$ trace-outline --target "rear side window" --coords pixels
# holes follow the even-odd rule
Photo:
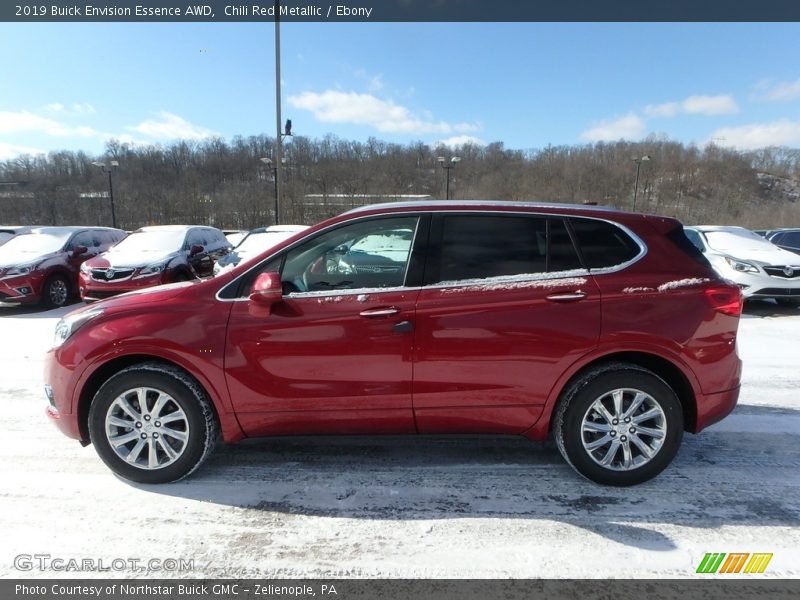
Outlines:
[[[433,265],[432,271],[426,278],[430,283],[543,273],[580,268],[579,259],[561,219],[549,219],[541,217],[508,216],[455,215],[443,217],[441,225],[441,242],[439,248],[437,265]]]
[[[617,226],[607,222],[591,219],[572,218],[570,222],[587,267],[591,269],[610,268],[628,262],[637,256],[641,251],[639,245],[625,232]]]

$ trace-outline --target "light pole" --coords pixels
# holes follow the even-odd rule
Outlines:
[[[97,161],[91,163],[99,168],[108,175],[109,192],[112,220],[112,226],[117,229],[117,223],[116,219],[113,193],[112,172],[118,168],[119,164],[117,160],[111,160],[107,168],[106,163]]]
[[[446,172],[446,200],[449,200],[450,174],[451,169],[455,168],[456,164],[461,161],[460,157],[455,156],[450,159],[450,164],[446,164],[446,158],[441,156],[436,158],[440,165]]]
[[[271,158],[267,157],[263,157],[259,159],[259,160],[266,165],[268,169],[272,172],[273,176],[274,186],[274,201],[275,223],[276,225],[279,224],[278,201],[278,183],[277,166],[273,166],[273,162]]]
[[[641,166],[642,162],[647,162],[651,160],[650,155],[645,155],[639,158],[635,158],[631,159],[636,163],[636,175],[634,192],[633,207],[633,212],[637,211],[636,210],[636,205],[638,193],[638,186],[640,171]]]

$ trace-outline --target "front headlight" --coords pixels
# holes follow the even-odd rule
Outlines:
[[[751,273],[758,273],[759,271],[757,267],[751,264],[727,257],[725,259],[729,266],[736,271],[740,272]]]
[[[59,320],[56,326],[54,335],[53,348],[57,348],[61,345],[74,333],[82,326],[90,320],[102,314],[104,310],[100,308],[82,312],[72,315],[68,315]]]
[[[6,276],[19,276],[28,274],[35,269],[36,264],[31,263],[29,264],[21,265],[10,267],[6,273]]]
[[[140,270],[137,277],[143,276],[147,276],[156,274],[160,273],[165,270],[168,263],[168,261],[154,264],[145,267]]]
[[[91,269],[86,262],[85,262],[81,264],[80,268],[80,272],[84,274],[89,274],[91,271]]]

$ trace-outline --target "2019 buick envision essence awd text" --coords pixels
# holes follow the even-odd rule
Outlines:
[[[137,482],[165,483],[189,475],[208,455],[219,432],[229,444],[247,437],[320,434],[516,434],[540,441],[552,435],[565,460],[589,480],[609,485],[632,485],[653,478],[673,460],[685,430],[696,433],[732,412],[738,398],[741,367],[735,344],[742,301],[739,288],[717,276],[674,219],[585,206],[490,202],[425,202],[379,205],[353,210],[297,234],[257,258],[211,280],[179,283],[105,300],[67,315],[58,325],[46,365],[47,412],[67,436],[93,444],[103,461],[118,475]]]

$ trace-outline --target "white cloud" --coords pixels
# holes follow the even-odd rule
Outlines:
[[[621,139],[634,140],[639,139],[643,136],[645,128],[645,123],[640,117],[630,112],[628,115],[616,119],[601,121],[596,123],[589,129],[583,132],[580,137],[585,140],[593,142],[602,141],[615,141]]]
[[[45,106],[46,109],[53,112],[60,112],[64,111],[64,106],[60,103],[52,103]]]
[[[730,114],[734,114],[739,111],[739,107],[733,98],[728,95],[719,95],[717,96],[691,96],[682,102],[682,107],[685,112],[689,114],[715,115]]]
[[[785,82],[773,82],[769,80],[760,81],[756,86],[756,96],[760,99],[771,101],[788,101],[800,98],[800,79],[795,81]]]
[[[443,121],[435,121],[429,116],[417,116],[409,109],[390,100],[382,100],[371,94],[328,90],[321,93],[305,92],[299,95],[289,97],[288,102],[295,108],[310,111],[318,121],[329,123],[344,123],[369,126],[386,133],[425,134],[435,133],[440,134],[463,133],[478,131],[481,127],[472,123],[457,123],[453,124]]]
[[[97,113],[95,109],[91,104],[87,103],[74,103],[70,106],[74,112],[82,114],[92,114]]]
[[[717,129],[709,138],[709,142],[713,140],[715,144],[746,150],[758,149],[773,146],[800,146],[800,122],[783,119],[768,123],[755,123],[747,125]]]
[[[739,113],[739,108],[733,97],[729,95],[705,96],[696,95],[679,102],[670,102],[654,105],[649,105],[644,108],[644,113],[651,117],[674,117],[681,113],[686,114],[717,115]]]
[[[0,142],[0,160],[5,160],[14,158],[20,155],[27,154],[35,155],[36,154],[43,154],[44,150],[30,147]]]
[[[654,117],[673,117],[677,115],[681,107],[679,103],[675,102],[670,102],[657,105],[649,105],[644,108],[644,113],[649,116]]]
[[[487,143],[478,137],[467,135],[457,135],[459,136],[454,136],[435,142],[434,147],[442,145],[452,148],[469,144],[470,145],[483,146]]]
[[[0,111],[0,133],[4,134],[28,131],[29,132],[41,132],[52,136],[65,137],[75,136],[82,137],[97,137],[98,131],[86,126],[69,127],[55,120],[37,115],[26,110],[13,112],[9,111]]]
[[[135,126],[127,126],[126,129],[130,131],[134,131],[152,138],[159,139],[201,139],[218,135],[214,132],[189,122],[181,117],[166,111],[159,112],[159,119],[152,119],[146,120]]]

